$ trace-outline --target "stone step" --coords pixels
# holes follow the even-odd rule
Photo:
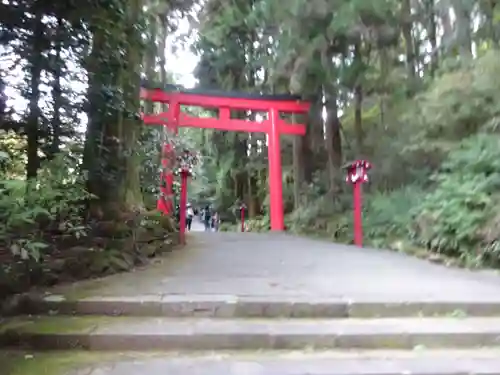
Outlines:
[[[65,297],[61,295],[50,295],[43,297],[28,297],[18,300],[16,304],[4,309],[4,314],[45,314],[49,313],[88,315],[189,317],[234,318],[263,317],[268,319],[281,317],[298,318],[395,317],[456,315],[463,316],[500,316],[500,300],[471,301],[426,299],[411,301],[398,301],[393,299],[365,300],[349,300],[345,299],[308,296],[290,297],[247,297],[220,295],[175,295],[113,296],[93,297],[77,299]]]
[[[63,349],[82,348],[90,350],[229,350],[329,348],[356,349],[411,349],[423,347],[428,348],[468,348],[484,346],[496,346],[500,344],[500,318],[390,318],[368,319],[225,319],[185,318],[89,317],[42,316],[4,321],[0,333],[0,345],[4,347],[15,347],[24,346],[34,349]]]
[[[496,353],[496,357],[488,357],[482,356],[458,357],[444,354],[440,355],[423,355],[404,358],[383,358],[375,356],[366,358],[337,355],[324,355],[320,357],[303,355],[277,358],[272,359],[268,358],[238,359],[229,358],[201,359],[186,358],[168,359],[152,359],[140,361],[116,363],[110,366],[95,366],[88,375],[141,375],[146,373],[152,375],[162,375],[166,373],[170,375],[195,375],[199,374],[210,375],[240,375],[244,374],[265,375],[388,375],[405,375],[409,374],[420,375],[456,375],[460,374],[491,375],[500,375],[500,353]]]
[[[390,350],[368,351],[326,351],[322,352],[288,351],[266,351],[249,353],[233,352],[192,354],[184,353],[107,353],[77,352],[62,354],[9,352],[0,355],[4,367],[15,369],[16,374],[28,374],[43,373],[33,369],[51,368],[51,373],[57,372],[66,375],[187,375],[355,375],[463,375],[467,374],[486,375],[500,375],[500,350],[478,349],[474,350],[429,350],[407,351]],[[67,370],[67,363],[72,363],[73,370]]]

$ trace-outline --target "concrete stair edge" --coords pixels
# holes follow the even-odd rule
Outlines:
[[[500,349],[442,350],[367,350],[351,351],[335,350],[314,352],[308,351],[208,352],[185,353],[181,352],[115,352],[107,352],[104,360],[101,353],[83,352],[87,361],[79,364],[70,375],[95,375],[104,373],[114,375],[138,375],[146,373],[153,375],[163,375],[167,373],[171,375],[200,374],[229,375],[254,374],[263,375],[305,375],[397,375],[401,374],[428,375],[461,375],[465,374],[492,375],[500,374]],[[23,357],[27,352],[35,363],[39,357],[47,364],[47,355],[60,356],[60,354],[14,351],[0,352],[0,359],[14,356]]]
[[[40,314],[55,312],[62,314],[144,316],[189,317],[216,317],[220,318],[247,317],[327,318],[354,317],[394,317],[455,315],[468,316],[500,316],[500,300],[451,300],[427,299],[408,301],[400,301],[388,298],[376,300],[363,299],[355,300],[336,298],[305,296],[284,298],[207,295],[157,295],[135,296],[99,296],[76,299],[67,298],[61,295],[50,295],[42,297],[25,296],[10,304],[4,304],[0,311],[0,315],[9,316],[21,314]]]
[[[267,319],[244,320],[238,319],[200,319],[138,318],[109,318],[93,323],[91,319],[80,318],[40,317],[41,320],[27,318],[25,323],[21,320],[16,320],[12,325],[7,324],[0,333],[0,345],[4,347],[19,347],[26,346],[35,349],[63,349],[82,348],[91,350],[237,350],[280,349],[284,350],[313,348],[322,349],[390,349],[494,347],[500,345],[500,318],[467,318],[463,319],[443,318],[396,318],[374,319],[313,319],[289,320]]]

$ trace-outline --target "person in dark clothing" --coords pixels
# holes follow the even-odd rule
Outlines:
[[[186,227],[189,232],[191,229],[193,219],[194,215],[194,212],[192,207],[191,204],[189,204],[187,205],[186,216]]]
[[[211,227],[211,211],[209,206],[207,205],[204,211],[204,221],[205,231],[210,231]]]
[[[178,205],[176,205],[175,210],[175,215],[177,223],[180,223],[180,206]]]

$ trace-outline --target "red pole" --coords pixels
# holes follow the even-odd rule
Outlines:
[[[168,213],[174,212],[174,208],[172,198],[173,200],[173,180],[174,180],[171,162],[170,158],[173,150],[172,144],[170,142],[165,145],[164,149],[166,154],[166,158],[167,172],[165,176],[165,193],[166,205]]]
[[[241,222],[241,232],[244,232],[245,230],[245,224],[244,226],[245,220],[245,208],[243,207],[240,208]]]
[[[160,172],[160,186],[159,191],[160,189],[160,194],[157,201],[157,210],[162,213],[167,214],[167,209],[165,197],[166,191],[165,187],[163,186],[164,174],[163,172]]]
[[[172,171],[169,171],[166,176],[165,178],[166,182],[166,203],[167,209],[169,213],[174,212],[173,197],[173,183],[174,179]]]
[[[362,181],[358,181],[354,183],[353,189],[354,223],[354,242],[356,246],[362,247],[363,241],[362,215]]]
[[[181,170],[181,181],[180,204],[180,224],[179,232],[180,242],[183,246],[186,242],[185,239],[186,219],[187,199],[187,172]]]
[[[166,187],[164,186],[165,178],[165,173],[167,165],[167,161],[165,151],[164,145],[162,146],[161,157],[161,167],[162,169],[159,174],[160,184],[159,191],[160,189],[160,194],[157,201],[157,210],[165,214],[167,213],[166,202]]]
[[[173,208],[171,200],[172,194],[172,184],[173,180],[170,162],[169,158],[172,148],[169,143],[165,143],[162,147],[162,154],[161,162],[162,170],[160,173],[160,191],[161,193],[157,203],[157,209],[165,214],[169,214],[173,212]]]
[[[270,222],[272,231],[284,231],[284,213],[282,191],[282,168],[281,161],[280,138],[280,134],[278,125],[279,113],[277,109],[271,109],[269,112],[270,128],[268,131],[268,149],[269,171],[270,206]]]

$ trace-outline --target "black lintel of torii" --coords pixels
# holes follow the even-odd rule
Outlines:
[[[151,90],[158,89],[167,92],[177,92],[182,94],[228,98],[270,101],[301,101],[302,99],[300,95],[286,94],[273,94],[253,93],[249,93],[233,91],[226,91],[215,89],[204,89],[198,88],[188,89],[179,85],[169,84],[164,85],[153,83],[143,80],[141,83],[141,87],[147,90]]]

